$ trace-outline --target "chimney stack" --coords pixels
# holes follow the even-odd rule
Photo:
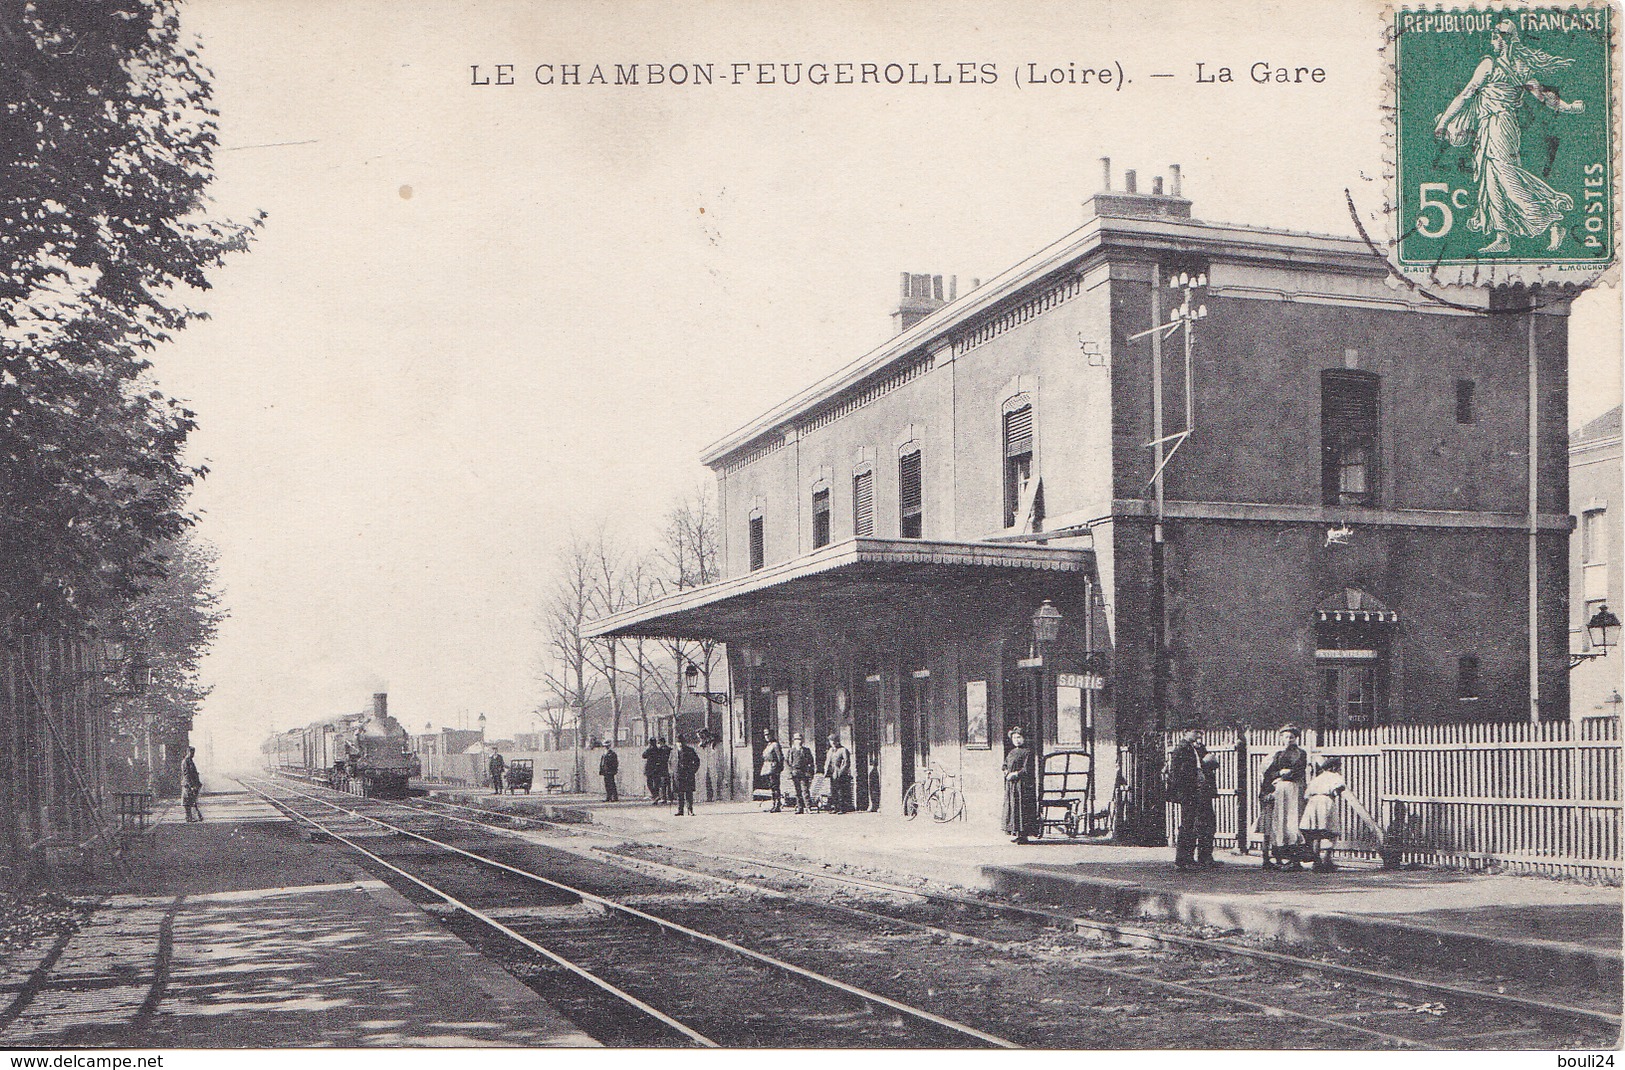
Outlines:
[[[903,333],[949,302],[957,298],[957,276],[949,276],[945,295],[943,275],[913,274],[905,272],[900,274],[900,294],[898,307],[892,314],[894,335]]]
[[[1181,197],[1182,176],[1179,164],[1172,165],[1166,191],[1163,176],[1152,176],[1149,194],[1138,191],[1138,175],[1135,169],[1124,170],[1124,190],[1112,191],[1110,183],[1110,157],[1101,157],[1104,188],[1085,202],[1085,219],[1112,218],[1143,218],[1188,219],[1192,217],[1191,202]]]
[[[388,717],[387,706],[387,693],[376,693],[372,696],[373,700],[373,718],[381,721]]]

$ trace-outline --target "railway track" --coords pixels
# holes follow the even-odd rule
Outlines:
[[[1061,930],[1127,947],[1160,949],[1204,959],[1231,958],[1268,970],[1288,970],[1298,977],[1317,978],[1338,988],[1401,997],[1401,1003],[1433,1019],[1461,1019],[1465,1031],[1437,1030],[1427,1039],[1450,1047],[1470,1040],[1473,1046],[1521,1045],[1540,1047],[1617,1043],[1621,1024],[1620,1014],[1594,1006],[1578,1006],[1439,981],[1141,927],[1111,923],[1058,910],[914,888],[822,870],[811,870],[779,861],[707,852],[703,854],[664,846],[640,847],[624,845],[622,837],[579,826],[426,798],[435,806],[507,822],[518,822],[618,843],[612,853],[646,864],[780,894],[821,895],[827,905],[830,889],[857,890],[871,898],[865,912],[916,924],[903,903],[924,903],[943,908],[935,919],[955,937],[987,946],[971,929],[1002,919],[1024,921],[1036,929]],[[1381,1015],[1381,1010],[1337,1013],[1342,1020]]]
[[[979,1047],[1016,1047],[1000,1037],[650,912],[631,900],[656,902],[684,891],[666,881],[620,882],[618,898],[576,886],[494,856],[506,843],[483,843],[481,852],[365,813],[393,808],[421,815],[415,808],[328,792],[347,805],[283,785],[244,781],[244,786],[299,821],[351,848],[423,899],[429,897],[499,941],[478,940],[592,1036],[607,1043],[638,1046]]]
[[[1269,953],[1247,960],[1160,942],[1155,953],[1118,947],[1129,934],[1121,930],[1109,938],[1058,932],[1054,915],[807,871],[762,860],[619,856],[527,841],[490,846],[487,853],[542,852],[550,873],[561,867],[575,872],[574,884],[601,896],[626,886],[628,870],[689,889],[642,905],[691,928],[724,929],[733,940],[787,959],[817,962],[831,973],[864,983],[1030,1045],[1087,1047],[1386,1047],[1585,1046],[1617,1033],[1617,1022],[1553,1022],[1553,1012],[1518,1003],[1486,1005],[1419,999],[1416,990],[1367,971],[1339,976],[1324,963]],[[441,822],[504,831],[489,822],[517,820],[512,816],[441,802],[433,813]],[[425,808],[342,798],[345,804],[392,810],[400,826],[424,819]],[[862,887],[863,903],[829,892],[837,886]],[[440,812],[455,808],[470,818]]]

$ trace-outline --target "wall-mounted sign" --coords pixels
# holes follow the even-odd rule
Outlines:
[[[966,682],[966,745],[974,747],[986,747],[990,745],[990,740],[987,713],[987,683],[982,680],[971,680]]]
[[[1056,677],[1058,687],[1066,687],[1084,690],[1099,691],[1107,689],[1105,677],[1102,673],[1088,672],[1086,673],[1058,673]]]
[[[1072,745],[1081,745],[1083,741],[1084,713],[1083,688],[1076,686],[1058,685],[1056,691],[1057,732],[1056,743],[1061,746]]]

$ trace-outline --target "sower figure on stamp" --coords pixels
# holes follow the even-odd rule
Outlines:
[[[1009,747],[1006,752],[1003,765],[1004,783],[1003,828],[1016,844],[1026,844],[1037,829],[1036,765],[1033,751],[1028,747],[1024,730],[1019,725],[1008,730]]]
[[[1176,838],[1176,869],[1212,868],[1219,865],[1213,858],[1213,842],[1216,826],[1214,804],[1217,794],[1216,781],[1217,759],[1209,754],[1201,742],[1199,732],[1193,728],[1185,731],[1170,758],[1168,781],[1168,801],[1180,806],[1180,821]]]
[[[182,767],[183,803],[186,820],[190,822],[202,822],[203,818],[198,802],[201,790],[201,778],[195,762],[195,748],[189,748]]]
[[[776,813],[782,811],[781,777],[785,764],[784,752],[772,729],[764,729],[763,736],[764,742],[760,770],[760,776],[771,796],[772,805],[770,811]]]
[[[612,746],[606,745],[605,753],[601,757],[599,765],[599,774],[603,779],[606,802],[618,802],[617,778],[619,765],[618,756]]]
[[[1514,22],[1505,18],[1496,25],[1490,36],[1492,55],[1482,59],[1467,84],[1435,120],[1434,136],[1460,148],[1472,137],[1474,180],[1478,187],[1475,209],[1466,226],[1472,231],[1493,235],[1491,242],[1478,251],[1481,255],[1510,252],[1509,236],[1536,237],[1549,229],[1548,251],[1556,251],[1564,238],[1563,215],[1575,207],[1572,196],[1555,190],[1540,178],[1522,167],[1518,112],[1526,91],[1557,114],[1578,114],[1584,111],[1583,101],[1563,102],[1556,92],[1540,84],[1537,76],[1553,76],[1574,62],[1524,45]]]
[[[1284,869],[1301,870],[1301,856],[1304,840],[1299,827],[1302,793],[1307,773],[1307,754],[1300,745],[1301,731],[1296,725],[1288,724],[1281,729],[1286,744],[1271,759],[1262,774],[1259,798],[1260,808],[1257,827],[1263,834],[1263,868],[1268,869]]]

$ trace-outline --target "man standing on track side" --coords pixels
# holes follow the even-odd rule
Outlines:
[[[685,812],[690,816],[694,815],[694,797],[696,789],[696,778],[701,765],[699,755],[690,744],[687,737],[679,737],[679,746],[676,758],[676,771],[675,784],[677,807],[676,816],[682,816]]]
[[[826,755],[825,774],[829,784],[831,810],[837,814],[851,813],[852,807],[853,772],[851,754],[843,744],[838,734],[833,732],[828,737],[829,747]]]
[[[766,782],[766,786],[771,795],[772,804],[770,812],[782,812],[781,776],[785,765],[783,748],[777,740],[773,730],[769,728],[763,731],[764,743],[759,777]]]
[[[652,737],[642,754],[646,784],[650,797],[651,805],[658,805],[665,801],[664,778],[668,759],[659,737]]]
[[[182,769],[183,793],[183,802],[186,822],[202,822],[203,818],[198,801],[201,790],[201,778],[195,762],[195,748],[189,748]]]
[[[503,794],[504,782],[504,776],[506,764],[500,752],[494,751],[488,763],[488,770],[494,794]]]
[[[792,743],[788,757],[788,765],[797,799],[797,813],[806,813],[810,799],[812,781],[816,767],[816,759],[811,749],[806,746],[801,735],[793,735]]]
[[[605,792],[605,802],[618,802],[617,779],[619,763],[618,756],[612,745],[606,744],[606,749],[600,760],[599,767],[599,773],[603,780]]]

